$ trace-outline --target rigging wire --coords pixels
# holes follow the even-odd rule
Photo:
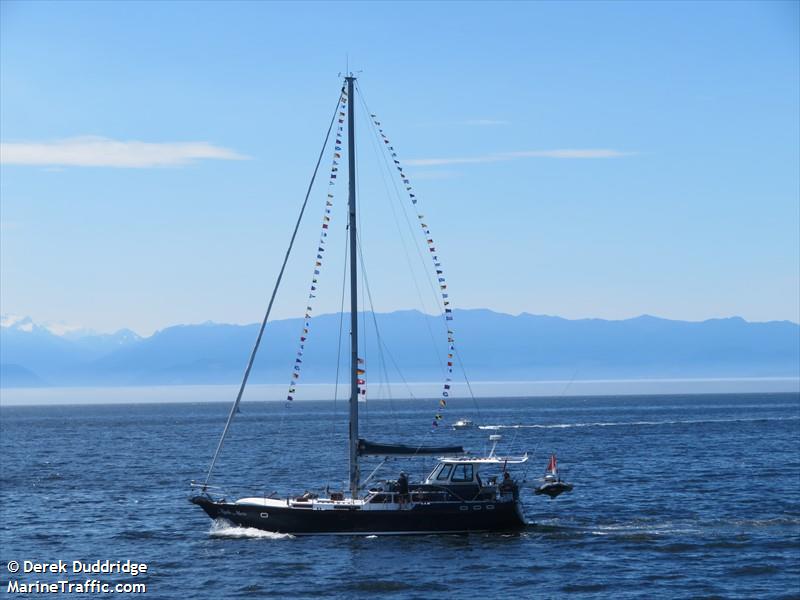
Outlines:
[[[376,157],[382,182],[386,192],[386,196],[398,233],[412,280],[422,309],[426,311],[426,305],[419,287],[407,246],[405,236],[402,231],[391,196],[386,176],[380,168],[381,164],[385,168],[394,189],[394,193],[402,210],[406,211],[401,196],[386,156],[380,151],[380,143],[374,124],[368,115],[371,114],[358,84],[356,83],[366,120],[375,137],[370,137],[371,144]],[[442,307],[429,275],[429,269],[418,246],[418,243],[408,218],[404,211],[404,216],[410,233],[409,237],[421,262],[423,272],[433,294],[435,309],[443,313]],[[422,319],[426,327],[434,349],[434,354],[439,362],[443,377],[446,373],[444,363],[436,349],[438,345],[433,334],[427,315],[421,314]]]
[[[360,357],[363,361],[364,371],[366,371],[368,360],[366,316],[366,312],[364,309],[364,269],[363,254],[360,244],[361,244],[360,235],[362,222],[361,217],[361,210],[362,202],[358,202],[356,206],[358,225],[356,230],[358,254],[361,261],[361,290],[362,312],[361,316],[362,320],[361,329],[363,333],[363,346],[359,346]],[[369,429],[369,405],[367,399],[369,393],[363,394],[364,400],[364,426],[365,434]],[[366,375],[363,378],[364,381],[363,388],[359,387],[358,392],[358,400],[360,401],[362,396],[361,389],[367,390]],[[356,194],[358,198],[361,198],[360,180],[356,177]],[[358,154],[356,158],[358,161]]]
[[[384,162],[383,164],[389,176],[398,204],[403,212],[411,240],[422,266],[423,272],[430,273],[430,266],[424,257],[424,253],[420,249],[418,239],[418,234],[414,233],[414,229],[408,216],[405,202],[397,184],[388,153],[388,149],[383,146],[383,151],[378,153],[383,156]],[[443,306],[430,277],[426,277],[427,282],[431,290],[435,305],[439,311],[443,313]],[[379,134],[373,120],[368,116],[369,125],[375,137],[373,141],[373,146],[377,144],[378,148],[382,148]],[[357,82],[359,97],[366,115],[372,114],[367,104],[363,93]],[[393,214],[394,216],[394,206],[390,204]]]
[[[389,163],[388,151],[385,147],[383,154],[385,161],[385,165],[390,174],[390,179],[412,237],[416,251],[423,265],[425,272],[429,273],[429,268],[420,251],[419,246],[413,233],[413,228],[407,213],[406,203],[403,201]],[[470,396],[479,419],[481,418],[481,413],[464,364],[457,346],[455,346],[453,352],[457,359],[467,387]],[[426,277],[427,281],[436,300],[436,304],[442,314],[442,321],[446,330],[449,330],[444,311],[432,282],[431,277]],[[366,113],[370,115],[372,114],[369,109],[360,86],[357,81],[358,96]],[[378,132],[372,119],[370,122],[374,135],[378,138]]]
[[[372,322],[377,342],[377,349],[380,366],[380,371],[383,375],[385,380],[387,391],[387,397],[389,401],[390,411],[396,432],[399,434],[400,429],[391,391],[391,385],[387,368],[383,349],[385,345],[381,336],[371,291],[369,284],[366,265],[363,252],[363,245],[361,235],[361,203],[358,203],[358,209],[359,227],[357,231],[357,246],[361,263],[362,303],[365,296],[368,299],[372,318]],[[362,310],[363,322],[363,330],[365,334],[365,353],[367,344],[366,335],[367,330],[366,325],[366,310]],[[379,374],[379,379],[378,398],[383,387]],[[356,180],[359,195],[360,197],[360,181]],[[366,354],[365,356],[365,367],[366,365]]]
[[[399,429],[395,407],[392,394],[389,372],[384,355],[384,351],[388,353],[388,347],[380,334],[368,280],[366,277],[366,289],[373,315],[372,321],[378,340],[378,349],[382,372],[385,379],[391,414],[399,434]],[[402,244],[410,274],[422,307],[424,308],[425,304],[418,286],[413,267],[402,231],[391,200],[391,195],[386,181],[386,177],[380,168],[382,164],[379,151],[375,147],[375,140],[368,136],[372,144],[378,168],[397,230]],[[427,328],[433,349],[433,355],[440,360],[441,367],[444,373],[444,366],[436,350],[436,343],[430,325],[429,320],[426,315],[420,314]],[[363,257],[362,242],[359,234],[358,242],[362,265],[362,277],[366,276],[365,262]],[[411,397],[413,397],[413,393],[405,380],[396,362],[392,359],[395,368],[406,386]],[[370,129],[372,125],[368,118],[364,116],[367,121],[365,131]],[[381,382],[378,392],[379,396],[383,386]]]
[[[389,380],[388,371],[386,367],[384,353],[382,348],[385,344],[379,330],[378,324],[371,291],[368,281],[366,265],[363,255],[363,248],[361,242],[360,234],[357,233],[359,254],[361,259],[362,279],[365,286],[374,328],[376,335],[379,358],[383,372],[386,378],[387,391],[390,408],[396,431],[399,435],[400,430],[391,393],[391,388]]]
[[[472,388],[471,383],[467,375],[466,367],[465,367],[457,345],[454,345],[454,353],[457,359],[467,387],[469,394],[471,398],[479,420],[482,420],[481,412],[475,395]]]
[[[231,407],[226,423],[211,461],[202,490],[206,490],[215,465],[234,417],[237,412],[243,394],[271,312],[272,308],[306,208],[322,159],[324,155],[344,92],[344,87],[339,96],[321,149],[317,160],[286,252],[256,339],[249,358],[237,396]]]
[[[390,411],[397,429],[396,416],[392,400],[391,389],[389,381],[388,372],[385,365],[385,359],[380,341],[380,334],[378,329],[374,313],[375,311],[374,306],[370,296],[370,305],[373,315],[373,319],[376,338],[378,340],[377,347],[380,364],[376,397],[381,398],[385,381],[387,392],[387,397],[390,402]],[[359,253],[362,263],[362,298],[364,298],[364,292],[366,275],[365,262],[363,256],[363,247],[359,228],[357,244],[359,248]],[[359,203],[359,223],[361,218],[361,203]],[[366,334],[366,317],[364,320],[364,330]],[[367,282],[366,288],[369,294],[369,287]],[[360,193],[360,181],[356,183],[359,185],[359,195]],[[380,376],[383,375],[383,380]]]
[[[389,150],[385,145],[381,145],[379,132],[373,119],[369,118],[369,125],[375,137],[372,143],[383,150],[378,152],[383,158],[383,164],[389,176],[396,200],[403,214],[412,244],[420,261],[423,272],[428,275],[424,278],[427,282],[434,300],[434,305],[438,311],[444,314],[444,308],[430,276],[430,267],[428,262],[425,258],[424,252],[420,249],[418,236],[409,217],[406,203],[402,194],[399,189],[392,166],[395,159],[389,155]],[[359,87],[359,98],[366,114],[372,114]],[[390,201],[390,206],[395,217],[394,208]],[[420,297],[421,304],[425,305]],[[448,329],[446,322],[444,327]]]
[[[344,305],[346,293],[346,279],[348,268],[349,240],[344,235],[345,244],[344,263],[341,292],[341,299],[339,315],[339,322],[337,348],[336,373],[335,377],[333,401],[333,417],[331,421],[331,439],[335,440],[337,418],[338,392],[341,361],[341,351],[344,311]],[[329,462],[328,480],[326,484],[326,489],[329,488],[334,466],[334,462]]]

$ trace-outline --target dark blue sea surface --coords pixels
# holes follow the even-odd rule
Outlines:
[[[9,575],[8,560],[133,560],[149,564],[149,574],[134,579],[147,583],[149,598],[327,597],[346,598],[516,598],[570,596],[655,597],[800,598],[800,398],[797,394],[502,399],[452,401],[446,412],[450,422],[464,415],[491,429],[429,432],[435,401],[372,402],[362,407],[362,434],[377,441],[462,443],[473,451],[484,451],[488,434],[503,433],[502,450],[517,454],[527,450],[534,457],[514,474],[527,477],[522,496],[530,526],[522,533],[394,537],[290,537],[213,523],[199,508],[187,502],[190,479],[202,479],[229,409],[225,404],[200,404],[9,407],[0,409],[0,581],[4,595],[9,581],[55,581],[56,575]],[[232,496],[342,488],[347,475],[345,404],[328,402],[268,403],[244,403],[221,455],[213,480]],[[551,501],[532,492],[552,450],[558,453],[563,476],[576,485],[574,491]],[[418,459],[387,464],[383,472],[394,479],[401,468],[420,478],[433,464]],[[114,583],[134,578],[100,576]]]

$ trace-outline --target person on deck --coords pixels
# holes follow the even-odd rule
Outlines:
[[[503,475],[503,479],[499,487],[499,490],[502,495],[508,494],[512,494],[514,500],[518,500],[519,496],[519,489],[515,481],[511,477],[508,471],[504,471]]]
[[[398,482],[399,503],[401,507],[409,500],[409,484],[407,475],[402,470],[398,478]]]

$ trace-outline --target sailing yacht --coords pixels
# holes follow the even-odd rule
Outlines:
[[[241,384],[204,482],[195,484],[196,491],[189,500],[199,506],[213,519],[221,518],[236,525],[295,535],[330,534],[348,535],[458,533],[485,531],[509,531],[523,528],[526,523],[519,495],[519,483],[508,470],[528,461],[528,455],[502,456],[496,453],[500,435],[490,436],[491,450],[484,456],[472,456],[459,446],[412,446],[368,441],[359,436],[359,399],[364,396],[363,362],[359,357],[358,288],[358,257],[354,98],[356,77],[347,74],[334,118],[340,124],[347,121],[349,270],[350,278],[350,374],[348,458],[349,462],[349,490],[282,498],[253,496],[232,500],[216,496],[210,484],[212,473],[232,421],[237,412],[305,207],[304,203]],[[404,474],[397,480],[362,481],[359,465],[364,457],[402,458],[401,457],[437,456],[435,467],[419,482],[410,482]],[[427,239],[439,276],[440,289],[446,289],[432,239]],[[452,373],[453,332],[448,329],[448,371]],[[446,406],[451,381],[448,376],[439,406]],[[344,144],[337,135],[335,157],[341,158]],[[453,310],[445,307],[442,314],[449,322]],[[435,428],[443,417],[438,411],[432,424]],[[338,164],[335,160],[331,181],[338,175]],[[449,295],[443,291],[444,306],[449,307]],[[402,169],[398,166],[403,183],[408,184]],[[430,232],[419,214],[427,238]],[[380,130],[389,150],[394,149]],[[298,352],[296,374],[302,361]],[[410,193],[411,201],[416,204],[415,194]],[[293,383],[288,400],[293,400]],[[294,383],[300,376],[293,373]]]

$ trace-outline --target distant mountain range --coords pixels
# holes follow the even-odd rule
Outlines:
[[[677,321],[645,316],[624,320],[581,319],[575,320],[522,313],[516,316],[479,309],[454,311],[459,353],[455,361],[457,370],[461,359],[472,380],[495,381],[523,381],[563,379],[798,377],[800,373],[800,325],[788,321],[755,323],[736,317],[695,322]],[[0,330],[0,384],[5,387],[238,383],[259,325],[200,324],[171,326],[144,339],[128,329],[111,334],[76,332],[59,335],[27,319],[7,320]],[[447,353],[445,327],[441,317],[428,316],[416,311],[402,311],[361,315],[367,342],[363,352],[370,380],[440,381]],[[304,323],[299,318],[270,322],[250,381],[264,383],[288,382],[293,371],[299,337]],[[302,382],[330,382],[335,379],[340,316],[332,314],[314,317],[302,361]],[[342,348],[341,366],[346,373],[348,322],[346,318],[341,331]],[[382,344],[377,344],[376,321]]]

